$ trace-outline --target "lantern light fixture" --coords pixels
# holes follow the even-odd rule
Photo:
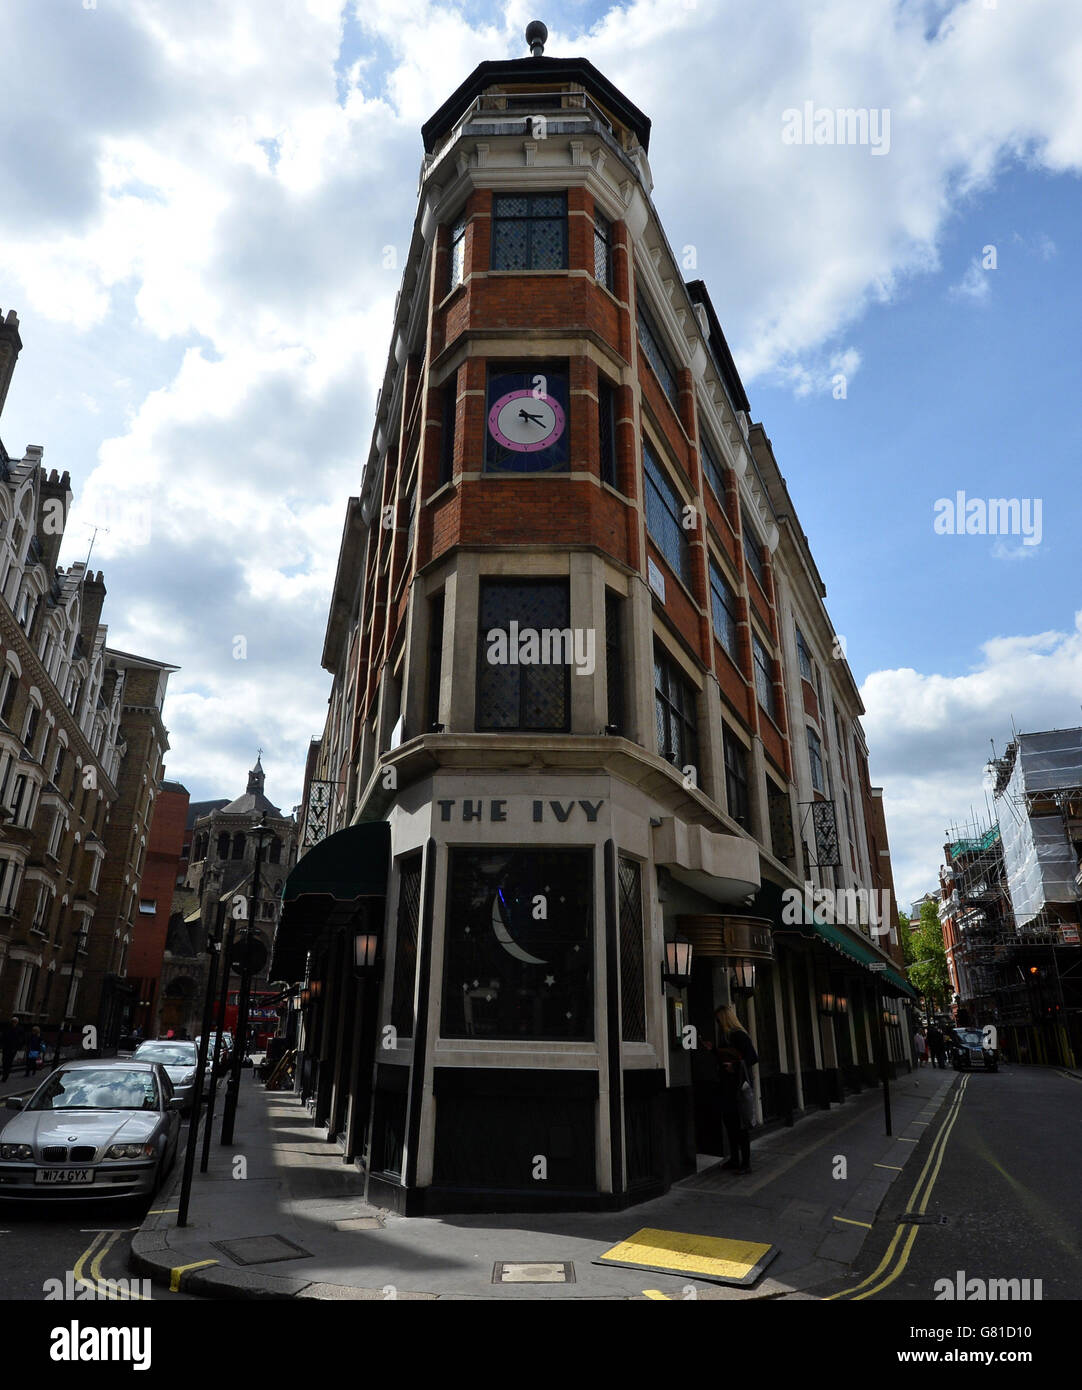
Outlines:
[[[692,943],[684,937],[678,935],[673,940],[665,942],[665,961],[662,968],[663,983],[670,984],[677,988],[686,988],[691,979]]]

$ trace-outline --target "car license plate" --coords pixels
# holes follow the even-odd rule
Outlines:
[[[35,1175],[35,1182],[47,1184],[91,1184],[94,1179],[94,1170],[90,1168],[58,1168],[45,1170],[39,1169]]]

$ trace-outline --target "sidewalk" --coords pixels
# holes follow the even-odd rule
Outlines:
[[[956,1078],[954,1071],[926,1068],[891,1083],[894,1139],[885,1138],[881,1091],[873,1089],[752,1143],[753,1173],[744,1177],[710,1168],[680,1182],[661,1198],[620,1212],[451,1216],[407,1219],[363,1203],[363,1177],[315,1127],[295,1095],[268,1092],[246,1072],[232,1150],[223,1149],[215,1135],[208,1174],[195,1173],[187,1228],[175,1226],[182,1157],[132,1244],[132,1266],[142,1275],[202,1297],[350,1299],[641,1298],[646,1290],[681,1299],[692,1286],[700,1299],[762,1299],[811,1290],[837,1281],[857,1255],[882,1203],[899,1211],[916,1175],[906,1166]],[[740,1289],[692,1279],[591,1263],[612,1246],[644,1227],[771,1243],[780,1251],[753,1289]],[[574,1283],[493,1283],[493,1266],[499,1262],[573,1262]],[[247,1160],[244,1180],[234,1176],[237,1154]],[[834,1177],[840,1155],[848,1168],[844,1179]],[[221,1243],[246,1240],[251,1244],[226,1251]],[[892,1185],[901,1178],[899,1196],[890,1197]]]

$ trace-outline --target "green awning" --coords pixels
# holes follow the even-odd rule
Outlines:
[[[361,920],[370,921],[374,908],[382,913],[382,900],[386,896],[390,855],[390,827],[387,821],[370,821],[347,827],[321,841],[299,860],[286,881],[282,894],[283,908],[275,935],[271,977],[294,982],[302,979],[307,954],[320,933],[347,928]]]
[[[889,992],[916,998],[916,992],[891,964],[884,962],[883,957],[871,944],[856,937],[839,926],[826,920],[817,909],[813,908],[812,920],[808,920],[802,902],[800,908],[801,918],[799,922],[784,925],[780,930],[794,930],[806,937],[816,937],[863,969],[873,964],[886,964],[886,970],[871,972],[881,975],[884,987],[889,987]],[[780,929],[775,925],[775,931]]]
[[[339,901],[351,902],[360,897],[383,897],[386,892],[390,847],[390,827],[387,821],[372,821],[349,826],[322,840],[299,859],[287,880],[283,892],[283,901],[287,904],[309,894],[327,895]]]

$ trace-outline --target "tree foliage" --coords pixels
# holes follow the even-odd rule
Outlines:
[[[920,923],[913,931],[906,930],[903,935],[903,946],[910,982],[934,1008],[945,1010],[950,1000],[950,980],[941,926],[935,902],[924,902],[921,906]]]

